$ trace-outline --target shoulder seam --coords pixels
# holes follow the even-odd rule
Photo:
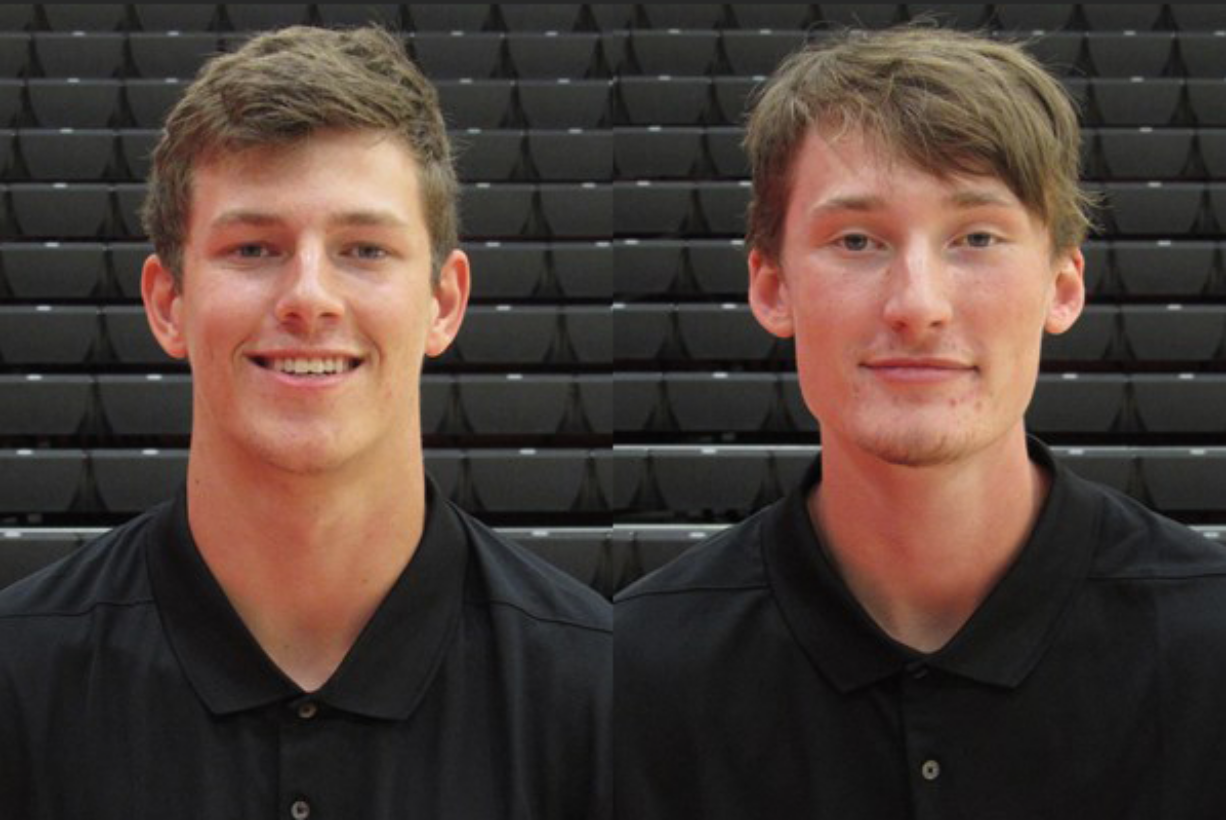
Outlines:
[[[80,617],[90,615],[98,608],[105,607],[125,608],[146,606],[155,604],[154,598],[150,598],[131,601],[102,601],[94,602],[86,608],[78,610],[57,610],[22,612],[0,613],[0,620],[38,618],[63,618]]]
[[[762,590],[770,590],[770,583],[763,582],[759,583],[730,586],[706,586],[678,587],[655,590],[636,591],[632,595],[615,599],[615,603],[621,603],[635,600],[641,598],[709,592],[738,592]]]
[[[489,598],[471,598],[466,598],[466,602],[472,604],[486,604],[494,606],[502,606],[516,611],[537,622],[571,627],[602,634],[612,634],[612,629],[569,619],[549,617],[540,615],[521,606],[507,601]]]

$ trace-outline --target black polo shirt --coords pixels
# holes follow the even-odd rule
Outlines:
[[[793,494],[623,592],[616,604],[615,766],[619,815],[644,820],[928,818],[980,820],[1094,820],[1226,818],[1226,553],[1212,542],[1058,466],[1042,446],[1032,441],[1031,456],[1055,475],[1051,491],[1028,543],[1011,569],[960,632],[941,651],[925,656],[890,639],[855,601],[817,542],[803,501],[820,477],[817,465]]]
[[[407,818],[562,820],[611,817],[611,744],[608,735],[612,693],[610,607],[597,594],[474,521],[430,488],[424,533],[414,557],[333,677],[316,693],[307,695],[273,665],[244,626],[200,556],[188,531],[185,496],[162,505],[0,595],[0,815],[8,819],[281,818],[288,820]]]

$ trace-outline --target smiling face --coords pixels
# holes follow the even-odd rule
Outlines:
[[[442,354],[458,330],[468,296],[468,260],[456,250],[443,265],[438,286],[431,288],[431,248],[419,194],[416,160],[398,139],[369,131],[323,131],[290,146],[256,147],[196,167],[180,289],[156,256],[146,261],[142,291],[153,332],[169,355],[188,358],[193,374],[193,454],[208,447],[216,458],[255,461],[294,473],[318,473],[381,458],[401,459],[420,448],[419,381],[423,356]]]
[[[980,451],[1012,434],[1021,440],[1023,415],[1035,388],[1043,330],[1060,334],[1074,323],[1084,303],[1082,256],[1074,249],[1054,254],[1048,231],[1000,180],[990,176],[934,176],[878,151],[874,142],[853,131],[830,141],[814,130],[797,149],[791,174],[792,186],[777,260],[755,251],[750,255],[750,304],[761,325],[777,336],[795,338],[799,382],[808,408],[821,422],[824,451],[859,452],[892,464],[919,466],[950,463]]]

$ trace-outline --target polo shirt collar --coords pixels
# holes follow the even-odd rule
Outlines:
[[[894,641],[877,625],[854,598],[822,548],[807,513],[806,498],[820,480],[820,458],[814,462],[801,486],[788,495],[765,524],[763,551],[768,579],[785,618],[812,663],[840,692],[847,693],[922,665],[983,683],[1009,688],[1018,686],[1042,657],[1089,569],[1099,524],[1099,509],[1079,479],[1059,465],[1040,441],[1028,438],[1030,460],[1046,468],[1052,477],[1050,490],[1033,531],[1012,567],[953,639],[936,653],[926,655]]]
[[[460,623],[468,540],[455,512],[428,478],[425,522],[417,551],[334,674],[312,699],[322,704],[369,718],[396,720],[408,717],[426,692]],[[167,637],[187,678],[210,712],[225,715],[303,696],[302,690],[279,670],[254,639],[203,560],[188,528],[186,490],[182,489],[157,520],[145,547],[153,593]]]

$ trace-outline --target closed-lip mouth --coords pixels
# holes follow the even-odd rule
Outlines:
[[[901,369],[905,368],[916,369],[949,370],[970,370],[975,369],[973,365],[957,360],[932,357],[921,357],[915,358],[902,357],[894,358],[877,359],[866,361],[863,366],[873,369]]]

